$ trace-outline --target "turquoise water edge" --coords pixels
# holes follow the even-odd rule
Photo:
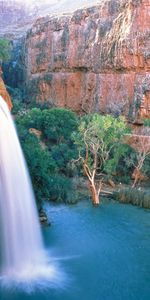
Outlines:
[[[94,208],[89,201],[84,201],[76,205],[69,206],[48,204],[46,207],[49,218],[52,222],[52,226],[43,228],[43,235],[47,251],[49,254],[52,266],[54,264],[60,271],[58,281],[53,287],[46,286],[45,289],[40,289],[40,281],[35,290],[29,292],[19,289],[0,289],[0,300],[24,300],[28,299],[35,300],[113,300],[150,300],[150,211],[128,205],[120,204],[114,201],[105,200],[99,208]]]

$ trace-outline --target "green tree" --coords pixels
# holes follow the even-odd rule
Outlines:
[[[142,170],[143,173],[150,178],[150,153],[146,158],[144,162],[144,164]]]
[[[133,143],[132,139],[132,135],[129,135],[128,138],[128,143],[135,149],[136,159],[135,158],[131,156],[128,160],[128,163],[133,166],[134,166],[135,170],[134,171],[134,181],[132,187],[135,187],[140,180],[141,178],[141,171],[146,171],[146,173],[148,172],[148,168],[146,167],[145,169],[145,162],[147,159],[147,162],[150,155],[150,139],[148,127],[144,127],[143,130],[142,135],[136,136],[135,142]]]
[[[124,118],[123,117],[115,118],[109,115],[103,116],[96,114],[91,114],[93,115],[88,115],[82,119],[78,129],[78,133],[73,133],[73,137],[74,141],[78,148],[79,156],[76,162],[81,162],[84,172],[88,179],[90,191],[91,191],[92,201],[94,205],[99,205],[100,201],[100,193],[103,183],[104,173],[110,172],[110,168],[112,170],[117,163],[119,159],[119,145],[123,140],[124,135],[127,130]],[[117,156],[115,155],[112,159],[112,151],[118,152]]]
[[[22,146],[29,170],[31,177],[32,182],[38,206],[40,206],[43,199],[49,199],[50,195],[51,181],[51,177],[56,171],[56,166],[55,162],[46,148],[44,149],[41,147],[39,139],[33,134],[31,134],[25,130],[23,128],[23,130],[20,134],[20,138]]]
[[[78,121],[77,117],[75,113],[67,109],[61,108],[53,108],[51,109],[47,109],[42,111],[42,119],[43,117],[42,126],[42,131],[45,138],[46,140],[47,138],[48,143],[57,145],[64,142],[68,144],[69,145],[71,141],[71,133],[77,129]]]
[[[43,120],[42,113],[41,109],[37,108],[34,108],[30,110],[26,110],[24,114],[22,115],[18,115],[16,118],[16,122],[17,126],[23,129],[27,130],[31,128],[34,128],[41,131],[42,125]]]
[[[77,151],[76,147],[73,143],[69,145],[66,143],[61,143],[61,144],[54,146],[53,146],[51,150],[51,154],[53,158],[56,162],[57,167],[59,171],[60,172],[64,175],[70,177],[72,177],[74,174],[74,170],[72,167],[72,159],[75,159],[77,155]]]
[[[135,162],[134,163],[136,162],[136,152],[130,145],[126,144],[123,144],[119,147],[122,152],[119,156],[119,158],[118,163],[117,163],[115,168],[114,173],[116,177],[116,181],[119,182],[126,183],[124,184],[129,184],[131,180],[132,175],[134,170],[134,168],[133,163],[131,166],[130,162],[131,160]],[[117,151],[114,151],[114,154],[115,156],[118,155]]]
[[[72,132],[76,130],[78,120],[76,115],[71,111],[64,109],[46,109],[42,110],[39,108],[33,108],[30,110],[26,110],[16,117],[16,124],[22,146],[29,169],[38,205],[44,199],[58,201],[66,201],[67,191],[72,189],[71,181],[69,177],[73,176],[73,173],[70,162],[75,157],[76,153],[75,151],[76,147],[71,139]]]
[[[10,59],[11,49],[11,45],[9,40],[5,39],[0,39],[0,61],[3,62],[1,61],[6,61]]]

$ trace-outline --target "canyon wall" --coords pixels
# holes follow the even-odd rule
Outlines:
[[[101,4],[83,9],[80,9],[71,14],[65,14],[61,16],[50,17],[50,16],[39,18],[28,32],[24,40],[23,51],[21,62],[22,66],[22,80],[21,85],[25,92],[25,99],[29,102],[33,101],[49,103],[50,106],[55,106],[68,107],[79,113],[89,112],[114,113],[115,115],[124,114],[135,119],[139,116],[150,117],[150,0],[102,0]]]

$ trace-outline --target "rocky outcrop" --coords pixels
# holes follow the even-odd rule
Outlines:
[[[37,17],[37,11],[35,6],[31,5],[25,1],[13,0],[0,0],[0,38],[5,38],[9,40],[12,45],[12,52],[11,61],[6,63],[3,65],[4,73],[4,79],[7,85],[14,88],[23,87],[24,81],[24,60],[25,62],[24,53],[24,39],[26,35],[27,31],[33,24]]]
[[[70,15],[65,15],[61,17],[46,17],[38,19],[36,23],[28,33],[26,39],[25,49],[26,57],[26,79],[27,101],[47,101],[52,105],[68,107],[79,113],[97,111],[97,112],[106,113],[112,112],[116,115],[122,113],[128,116],[136,117],[137,113],[144,117],[150,117],[150,53],[149,49],[150,41],[150,0],[104,0],[101,5],[79,10]]]
[[[51,224],[48,219],[48,217],[45,211],[41,208],[39,211],[39,219],[42,225],[47,226],[45,227],[50,226],[51,226]]]
[[[0,95],[6,102],[10,110],[12,109],[12,104],[11,99],[7,91],[6,87],[2,78],[0,74]]]

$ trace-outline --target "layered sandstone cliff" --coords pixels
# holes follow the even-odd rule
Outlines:
[[[53,105],[67,107],[81,113],[95,111],[103,113],[107,113],[112,112],[116,114],[122,113],[135,116],[138,110],[143,117],[150,117],[150,8],[150,0],[106,0],[100,5],[84,9],[78,10],[73,14],[60,17],[46,17],[38,19],[36,23],[28,33],[26,39],[25,49],[26,57],[26,82],[27,98],[31,100],[46,101]]]

